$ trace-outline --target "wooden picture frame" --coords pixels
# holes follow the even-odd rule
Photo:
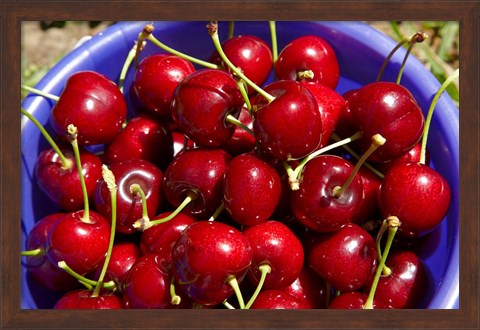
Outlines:
[[[478,263],[479,243],[478,195],[479,161],[478,156],[479,144],[479,38],[478,34],[480,6],[478,1],[336,1],[131,1],[25,1],[3,0],[1,4],[1,80],[0,137],[1,159],[0,173],[1,217],[1,328],[195,328],[365,328],[479,328]],[[153,310],[89,311],[24,310],[20,308],[20,191],[20,117],[19,113],[20,95],[20,25],[23,20],[152,20],[203,20],[213,18],[221,20],[269,20],[455,20],[460,22],[460,91],[461,95],[460,126],[460,185],[461,217],[460,232],[461,237],[460,268],[460,308],[456,310],[306,310],[302,311],[286,310],[237,311],[221,310]]]

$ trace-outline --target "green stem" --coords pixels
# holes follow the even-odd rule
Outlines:
[[[409,38],[409,46],[408,48],[405,56],[402,63],[398,74],[396,83],[399,84],[401,80],[406,62],[410,54],[413,47],[416,43],[422,42],[428,37],[425,33],[421,32],[417,32]]]
[[[32,93],[34,93],[38,95],[52,100],[56,102],[58,102],[59,98],[60,97],[46,92],[44,92],[42,91],[29,86],[23,84],[22,83],[21,88]]]
[[[380,81],[381,78],[387,65],[392,57],[399,48],[409,41],[409,38],[407,37],[403,39],[391,50],[391,51],[386,58],[383,63],[382,66],[379,71],[376,78],[376,82]]]
[[[259,266],[260,273],[261,271],[261,276],[258,284],[256,289],[251,297],[245,307],[245,309],[249,309],[252,305],[260,292],[264,284],[266,277],[271,271],[272,270],[270,265],[266,264],[263,264]]]
[[[132,48],[129,52],[126,58],[120,74],[118,87],[123,94],[124,86],[124,84],[127,72],[131,64],[138,55],[141,50],[144,46],[144,42],[143,41],[140,47],[139,47],[137,42],[136,41],[134,45]],[[141,49],[136,49],[139,48]]]
[[[262,96],[269,102],[273,101],[274,97],[266,92],[253,82],[247,77],[236,67],[233,64],[228,58],[224,52],[219,38],[218,31],[218,23],[215,21],[213,21],[208,24],[208,30],[217,51],[221,57],[223,61],[237,76],[243,80],[253,89]]]
[[[441,95],[446,89],[450,83],[451,83],[459,77],[459,69],[456,69],[453,74],[448,77],[443,83],[435,95],[430,105],[425,122],[423,131],[421,148],[420,159],[420,163],[425,164],[426,152],[426,148],[429,130],[434,110],[437,103]]]
[[[90,290],[95,286],[96,286],[98,282],[87,278],[77,273],[67,265],[65,261],[61,261],[59,262],[58,263],[58,267],[63,270],[76,279]],[[115,290],[116,286],[115,282],[112,280],[101,285],[105,289],[111,290]]]
[[[171,303],[174,305],[179,305],[181,302],[181,297],[176,294],[174,282],[174,277],[172,277],[172,279],[170,283],[169,289],[171,297]]]
[[[139,184],[135,183],[130,186],[130,192],[133,194],[138,194],[141,196],[142,208],[142,218],[136,221],[142,222],[140,223],[144,224],[149,223],[150,219],[148,215],[148,210],[146,200],[146,196],[143,190]]]
[[[107,271],[111,256],[114,242],[116,227],[117,203],[117,192],[118,190],[113,173],[106,165],[102,165],[102,174],[103,178],[106,183],[110,193],[111,201],[111,208],[112,212],[111,219],[111,228],[109,244],[103,266],[97,283],[91,297],[99,297],[101,287]]]
[[[216,210],[212,216],[207,220],[210,221],[215,221],[215,220],[221,213],[225,208],[225,205],[222,199],[220,206],[216,209]]]
[[[91,222],[89,215],[89,199],[87,190],[85,180],[83,173],[77,137],[78,131],[76,127],[72,124],[67,125],[67,136],[73,148],[76,163],[81,185],[84,202],[84,211],[82,221],[89,223]]]
[[[228,309],[235,309],[235,307],[234,307],[229,303],[225,300],[222,304]]]
[[[228,284],[232,287],[236,295],[237,299],[238,300],[240,309],[245,309],[245,305],[243,297],[237,280],[235,276],[231,275],[227,280]]]
[[[41,248],[36,248],[38,249],[31,250],[21,251],[21,256],[41,256],[45,255],[45,250]]]
[[[226,121],[227,121],[241,128],[254,137],[255,137],[254,133],[251,129],[236,118],[230,114],[228,116],[227,114]]]
[[[373,301],[376,289],[381,275],[392,244],[394,238],[400,224],[398,218],[394,217],[387,217],[388,227],[388,235],[386,245],[381,259],[377,269],[375,275],[372,285],[370,289],[368,297],[363,307],[365,309],[373,309]]]
[[[234,35],[234,28],[235,22],[233,21],[229,21],[228,30],[228,39],[231,39]]]
[[[238,85],[241,94],[244,99],[245,103],[250,114],[251,114],[252,108],[252,107],[248,94],[248,92],[246,84],[243,80],[238,80],[237,83],[237,87]]]
[[[220,69],[220,66],[216,65],[216,64],[201,60],[178,51],[166,45],[161,42],[152,34],[151,34],[145,39],[147,39],[153,43],[160,48],[172,54],[182,58],[191,62],[202,66],[207,68],[214,69]]]
[[[269,26],[271,38],[272,50],[272,58],[274,66],[275,66],[276,63],[278,58],[278,48],[277,39],[276,26],[276,22],[274,21],[269,21]]]
[[[22,107],[21,111],[28,119],[32,121],[39,130],[55,152],[56,152],[60,159],[62,164],[62,169],[70,169],[73,165],[72,161],[68,159],[67,159],[51,136],[34,116],[33,116],[24,109]]]

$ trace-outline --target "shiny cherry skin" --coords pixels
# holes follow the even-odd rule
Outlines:
[[[247,153],[234,157],[230,162],[225,175],[224,184],[224,204],[227,211],[234,220],[241,224],[249,226],[257,224],[266,220],[272,215],[275,210],[281,195],[281,179],[274,167],[264,160],[251,153]]]
[[[270,156],[282,160],[296,159],[304,157],[313,151],[320,145],[322,137],[322,125],[321,118],[315,98],[309,90],[300,83],[292,80],[275,81],[267,86],[263,89],[275,98],[275,99],[269,103],[261,99],[257,99],[256,104],[256,110],[253,114],[254,119],[253,126],[256,139],[261,150]]]
[[[397,163],[402,162],[420,162],[421,152],[421,140],[415,146],[397,158],[389,162],[383,163],[379,163],[374,165],[383,173],[387,173],[390,168],[394,167]],[[425,164],[429,166],[430,160],[430,155],[427,147],[425,155]]]
[[[253,253],[253,260],[248,275],[249,279],[255,284],[259,282],[261,274],[259,267],[264,264],[268,264],[271,268],[271,272],[266,277],[263,287],[265,289],[281,289],[293,283],[298,277],[302,270],[304,261],[304,252],[302,244],[295,234],[284,224],[278,221],[272,220],[268,220],[247,228],[243,232],[244,236],[249,240]]]
[[[362,131],[363,135],[361,139],[357,141],[360,148],[364,151],[370,146],[372,136],[376,134],[380,134],[386,139],[386,143],[380,147],[369,157],[369,161],[382,162],[386,162],[395,159],[415,146],[420,139],[423,131],[424,123],[424,117],[420,107],[411,93],[404,87],[398,84],[391,82],[375,82],[362,87],[346,99],[346,105],[349,109],[353,120],[358,131]]]
[[[282,291],[273,289],[271,290],[267,290],[261,291],[255,300],[250,309],[309,309],[307,302]]]
[[[230,123],[225,120],[228,115],[238,118],[244,103],[243,98],[239,90],[235,79],[226,71],[214,69],[201,69],[191,74],[182,80],[176,89],[172,99],[171,108],[173,120],[177,124],[179,129],[183,132],[197,144],[209,147],[218,147],[224,144],[231,138],[234,133],[236,125]]]
[[[353,169],[353,165],[346,160],[338,156],[330,155],[320,155],[307,163],[303,169],[299,189],[291,192],[291,209],[294,216],[306,227],[318,232],[330,232],[338,230],[353,220],[356,211],[363,196],[363,191],[361,179],[356,175],[352,182],[346,190],[337,198],[333,192],[336,186],[342,186],[347,180]]]
[[[173,139],[171,133],[165,124],[149,115],[139,115],[129,120],[124,128],[116,137],[113,141],[106,145],[104,150],[105,160],[107,164],[111,164],[117,162],[130,159],[143,159],[152,163],[164,171],[173,158]]]
[[[255,149],[256,143],[255,137],[253,136],[243,128],[237,126],[232,137],[221,147],[233,156],[253,151]],[[245,105],[242,109],[238,118],[239,121],[253,131],[253,119]]]
[[[339,295],[334,297],[331,301],[328,306],[329,309],[362,309],[366,302],[369,295],[363,292],[354,291],[352,292],[344,292]],[[389,307],[384,302],[374,298],[373,303],[373,309],[388,309]]]
[[[362,225],[363,224],[370,220],[380,218],[380,211],[378,197],[379,197],[380,187],[382,181],[379,176],[374,173],[369,169],[364,166],[361,166],[357,174],[360,178],[362,183],[363,191],[363,197],[360,202],[358,207],[352,219],[352,222]]]
[[[30,250],[41,249],[42,251],[39,255],[33,256],[29,256],[25,258],[25,267],[34,280],[43,287],[44,287],[57,292],[65,292],[75,288],[79,285],[78,281],[65,271],[52,264],[46,254],[46,246],[48,234],[54,223],[67,214],[63,213],[50,214],[42,218],[34,224],[27,237],[26,246],[26,250]]]
[[[190,193],[196,197],[183,209],[188,214],[197,217],[210,217],[216,209],[220,206],[223,196],[223,188],[225,173],[232,157],[222,149],[216,148],[196,148],[180,151],[165,171],[164,182],[164,190],[165,196],[169,203],[174,207],[179,206]]]
[[[422,236],[436,228],[446,215],[449,209],[451,197],[451,191],[449,183],[439,172],[428,166],[420,163],[406,162],[402,162],[389,170],[383,179],[380,189],[379,199],[381,212],[384,217],[391,216],[395,216],[400,220],[401,224],[398,230],[399,235],[410,237],[417,237]]]
[[[148,253],[140,257],[132,267],[129,272],[125,281],[123,292],[123,300],[125,308],[131,309],[146,308],[153,309],[151,308],[162,309],[169,308],[172,306],[171,302],[170,285],[172,278],[172,274],[168,267],[169,263],[161,257],[155,254]]]
[[[317,239],[310,248],[308,255],[308,263],[312,269],[321,276],[337,290],[342,291],[354,291],[362,288],[371,282],[375,272],[377,263],[377,254],[374,240],[370,234],[356,224],[351,223],[346,225],[336,232],[325,234],[318,234]]]
[[[127,112],[127,107],[125,99],[117,85],[105,76],[93,71],[80,71],[71,75],[68,79],[64,89],[60,95],[58,100],[52,109],[52,114],[50,117],[50,122],[55,132],[60,136],[64,136],[68,125],[73,124],[78,128],[78,135],[77,137],[79,145],[91,145],[109,143],[121,131],[122,125],[126,118]]]
[[[142,204],[141,195],[130,190],[132,184],[139,184],[146,197],[147,211],[149,218],[156,215],[163,202],[163,172],[157,167],[148,161],[141,159],[131,159],[129,160],[121,161],[111,164],[109,168],[113,172],[118,189],[117,194],[117,220],[116,231],[126,234],[132,234],[137,230],[132,226],[138,219],[142,218]],[[112,212],[110,192],[105,181],[102,178],[97,184],[94,202],[96,210],[106,218],[111,219]]]
[[[242,72],[247,77],[257,85],[262,86],[268,78],[273,67],[273,59],[270,47],[264,40],[252,35],[236,35],[222,42],[222,49],[227,57],[235,67],[239,68]],[[210,61],[228,68],[222,60],[217,51],[214,52],[211,57]],[[248,90],[249,94],[255,93],[253,89],[249,86]]]
[[[60,146],[60,149],[71,165],[63,169],[61,160],[55,150],[51,149],[46,149],[39,154],[35,167],[36,182],[42,191],[55,203],[64,211],[76,211],[82,208],[84,204],[82,189],[80,179],[75,161],[74,153],[71,146]],[[97,181],[102,177],[102,162],[99,157],[83,148],[80,148],[80,156],[82,167],[82,171],[84,178],[88,197],[92,201]]]
[[[106,219],[98,213],[92,210],[89,211],[89,223],[83,220],[84,210],[71,212],[60,219],[52,226],[47,237],[46,252],[51,262],[55,265],[64,260],[69,267],[79,274],[84,275],[94,270],[106,255],[110,239],[110,221]]]
[[[229,298],[234,292],[228,281],[233,275],[240,284],[242,282],[252,262],[252,249],[248,240],[240,231],[224,223],[216,221],[198,221],[185,229],[173,247],[172,254],[173,273],[176,281],[193,302],[209,306],[218,304]]]
[[[319,147],[324,147],[328,145],[331,136],[335,128],[346,103],[343,97],[333,89],[319,83],[308,81],[302,81],[301,83],[313,94],[317,102],[318,108],[321,115],[322,127],[323,131],[321,143]]]
[[[322,309],[326,308],[328,294],[327,293],[328,288],[325,280],[308,267],[303,267],[297,279],[293,283],[286,287],[280,290],[291,295],[300,300],[305,301],[310,309]]]
[[[159,255],[164,259],[170,261],[171,257],[171,253],[173,246],[178,239],[185,228],[197,221],[196,218],[183,212],[181,212],[169,221],[152,226],[142,232],[140,242],[141,251],[145,254],[152,253]],[[160,214],[151,220],[154,221],[154,220],[164,218],[173,212],[168,211]]]
[[[423,302],[428,286],[428,280],[425,268],[420,258],[414,252],[406,250],[397,250],[391,252],[388,256],[386,264],[392,272],[390,275],[382,275],[379,280],[375,293],[375,298],[382,301],[391,308],[398,309],[406,309],[418,308],[420,303]]]
[[[175,55],[169,54],[153,54],[144,58],[139,64],[134,76],[132,84],[134,91],[141,103],[145,106],[148,111],[157,115],[162,118],[166,118],[170,117],[170,103],[175,90],[180,82],[186,77],[196,71],[192,63]]]
[[[84,289],[80,289],[68,292],[58,300],[53,309],[119,309],[123,309],[123,305],[121,300],[117,294],[111,293],[102,293],[96,297],[92,297],[92,291]]]
[[[305,79],[320,83],[329,87],[334,90],[338,83],[340,76],[339,64],[334,50],[326,40],[318,36],[310,35],[306,35],[293,40],[282,49],[279,55],[275,67],[276,76],[281,80],[286,79],[295,80],[299,80],[298,73],[302,71],[309,70],[313,71],[314,75],[312,79]]]

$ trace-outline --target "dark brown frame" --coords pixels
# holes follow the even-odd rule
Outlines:
[[[264,1],[183,1],[130,1],[126,0],[102,1],[35,1],[3,0],[1,4],[1,85],[0,131],[1,165],[0,169],[1,223],[1,328],[229,328],[425,328],[479,328],[478,263],[479,243],[478,197],[479,103],[479,1],[414,1]],[[260,19],[291,20],[455,20],[460,22],[460,89],[461,93],[460,126],[460,165],[461,235],[460,310],[386,310],[382,311],[360,310],[347,311],[333,310],[277,311],[181,310],[64,311],[20,309],[20,265],[19,261],[20,243],[20,118],[18,114],[20,99],[20,24],[22,20],[192,20],[227,19],[244,20]]]

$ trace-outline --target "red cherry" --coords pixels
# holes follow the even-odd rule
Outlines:
[[[170,109],[170,103],[175,90],[179,83],[186,77],[195,71],[194,66],[190,62],[175,55],[167,54],[154,54],[144,58],[140,63],[135,73],[132,85],[135,92],[141,102],[149,111],[158,115],[163,118],[167,118],[171,116]]]
[[[172,254],[173,273],[177,282],[194,302],[205,305],[215,305],[221,303],[235,293],[228,281],[234,276],[238,283],[242,281],[252,262],[252,250],[246,237],[238,230],[226,224],[215,221],[198,221],[185,229],[173,247]]]
[[[60,158],[54,149],[47,149],[41,152],[37,160],[35,167],[36,181],[41,189],[53,202],[57,204],[65,211],[76,211],[83,207],[84,202],[80,180],[73,150],[71,147],[61,146],[60,150],[71,164],[71,167],[63,168]],[[85,179],[85,183],[88,197],[92,199],[97,181],[101,178],[101,172],[102,162],[98,156],[80,147],[80,157],[82,165],[82,172]]]
[[[224,184],[224,204],[226,209],[232,218],[239,223],[248,226],[257,224],[266,220],[271,216],[275,209],[279,200],[281,193],[281,184],[279,175],[274,168],[265,161],[250,153],[246,153],[233,158],[230,162],[225,175]]]
[[[55,265],[61,261],[65,261],[67,265],[77,273],[81,275],[87,274],[96,268],[106,255],[110,238],[110,225],[109,221],[99,214],[91,210],[89,212],[89,222],[83,221],[84,210],[69,213],[57,221],[51,228],[48,235],[46,247],[47,254],[51,262]]]
[[[221,147],[225,150],[230,154],[234,156],[244,153],[253,151],[256,145],[256,141],[254,136],[242,128],[237,126],[232,137]],[[253,119],[245,105],[242,109],[238,118],[239,121],[253,131]]]
[[[357,225],[352,223],[346,225],[339,230],[335,232],[327,234],[318,234],[317,238],[309,250],[308,259],[308,265],[321,276],[337,290],[342,291],[354,291],[364,287],[373,279],[374,274],[377,263],[377,254],[374,240],[370,234]]]
[[[259,293],[251,307],[251,309],[310,309],[306,301],[297,298],[282,291],[278,290],[266,290]]]
[[[286,160],[300,158],[304,157],[316,149],[320,144],[322,136],[322,125],[321,118],[315,98],[309,90],[297,81],[277,81],[266,86],[264,90],[273,96],[274,100],[268,103],[262,99],[258,99],[256,105],[257,108],[253,115],[254,119],[253,125],[255,136],[261,150],[271,156],[280,160]]]
[[[367,150],[371,143],[372,135],[379,134],[386,139],[386,143],[375,151],[368,159],[372,161],[383,162],[392,160],[400,156],[412,148],[419,141],[423,131],[424,121],[424,117],[420,108],[411,93],[404,87],[398,84],[390,82],[377,82],[363,86],[347,98],[346,101],[354,123],[358,130],[363,132],[363,137],[357,141],[360,147],[363,151]]]
[[[344,184],[352,172],[354,167],[346,160],[340,157],[331,155],[321,155],[308,162],[303,169],[301,183],[300,181],[299,189],[291,192],[291,206],[292,212],[299,221],[306,227],[319,232],[328,232],[335,231],[352,221],[359,204],[363,197],[363,190],[360,178],[356,175],[352,182],[346,190],[338,197],[335,196],[334,189]]]
[[[421,236],[429,232],[438,226],[447,213],[449,208],[451,196],[451,190],[449,185],[445,178],[437,171],[426,165],[420,163],[402,162],[390,169],[383,179],[380,189],[380,206],[382,214],[385,218],[390,215],[395,216],[400,220],[401,224],[398,230],[399,234],[411,237]]]
[[[298,277],[302,269],[304,260],[304,253],[302,245],[300,241],[294,233],[284,224],[280,222],[272,220],[268,220],[247,228],[242,232],[250,243],[253,253],[253,260],[248,275],[251,281],[255,284],[259,282],[261,275],[259,268],[262,264],[267,264],[271,267],[271,271],[266,277],[263,287],[265,289],[281,289],[293,283]]]
[[[70,291],[60,298],[55,305],[53,309],[123,309],[123,305],[120,299],[116,294],[110,293],[102,293],[98,296],[92,298],[92,291],[83,289],[78,290]]]
[[[186,148],[189,149],[193,148],[195,146],[194,142],[190,139],[187,138],[185,134],[177,130],[172,132],[173,146],[174,151],[173,152],[173,153],[174,158],[181,150],[185,149],[185,139],[187,139],[187,143]]]
[[[55,132],[60,136],[64,136],[68,125],[72,124],[78,128],[78,145],[88,145],[108,143],[119,133],[126,118],[127,110],[126,102],[118,87],[110,80],[105,76],[93,71],[80,71],[71,75],[68,79],[64,89],[60,95],[59,99],[52,109],[52,114],[50,118],[50,122]]]
[[[362,183],[363,191],[363,197],[360,202],[358,207],[352,219],[352,222],[361,225],[368,221],[379,217],[380,211],[378,197],[379,197],[380,187],[382,181],[379,176],[374,173],[369,169],[363,166],[359,170],[357,174],[360,178]]]
[[[338,83],[340,76],[338,61],[334,50],[326,40],[318,36],[306,35],[295,39],[284,47],[278,56],[275,68],[276,76],[281,80],[285,79],[294,80],[301,80],[297,73],[308,70],[312,70],[314,75],[312,79],[306,79],[320,83],[329,87],[334,90]]]
[[[232,137],[236,126],[226,121],[228,115],[238,118],[244,103],[243,98],[233,77],[228,73],[222,70],[210,69],[202,69],[191,74],[182,80],[175,91],[172,101],[172,116],[179,129],[195,142],[201,145],[211,147],[217,147],[223,145]]]
[[[145,194],[147,207],[147,212],[149,217],[153,217],[157,212],[161,206],[163,201],[163,174],[160,169],[148,161],[141,159],[131,159],[114,163],[109,166],[114,175],[118,189],[117,194],[117,231],[126,234],[132,234],[137,230],[132,226],[138,219],[142,218],[142,199],[140,194],[131,191],[132,184],[138,184]],[[102,179],[98,181],[94,202],[96,210],[106,218],[111,219],[112,210],[111,207],[111,194],[105,181]]]
[[[113,141],[106,145],[104,150],[105,160],[108,164],[130,159],[144,159],[154,164],[162,170],[165,170],[168,165],[171,161],[173,157],[173,141],[171,133],[167,129],[166,125],[148,115],[140,115],[129,120],[124,128],[116,137]]]
[[[366,301],[367,301],[368,295],[362,292],[353,291],[355,292],[344,292],[339,295],[334,297],[328,306],[329,309],[362,309]],[[390,307],[381,301],[374,299],[373,304],[373,309],[387,309]]]

